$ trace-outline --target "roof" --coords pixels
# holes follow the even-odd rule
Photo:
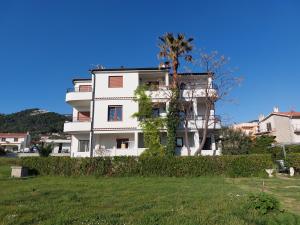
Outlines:
[[[27,133],[0,133],[0,138],[18,138],[27,136]]]
[[[104,69],[99,68],[95,69],[91,69],[90,72],[95,72],[100,71],[100,72],[104,71],[102,72],[109,71],[165,71],[169,69],[168,67],[163,68],[161,67],[141,67],[129,68],[122,67],[118,68],[106,68],[108,69],[102,68]]]
[[[289,112],[273,112],[272,114],[281,116],[296,117],[300,117],[300,112],[296,112],[293,111]]]
[[[74,82],[80,81],[84,81],[82,82],[87,81],[91,81],[91,78],[76,78],[72,80],[72,81],[74,85]]]
[[[297,117],[297,118],[299,117],[300,119],[300,112],[296,112],[292,111],[290,112],[273,112],[271,113],[260,121],[260,122],[265,120],[273,115],[288,117],[293,118]]]

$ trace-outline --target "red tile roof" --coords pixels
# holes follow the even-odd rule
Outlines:
[[[0,133],[0,138],[19,138],[24,137],[28,134],[26,133]]]
[[[289,112],[274,112],[271,114],[284,116],[295,117],[300,117],[300,112],[296,112],[293,111]]]

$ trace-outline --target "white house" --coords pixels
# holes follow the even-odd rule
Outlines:
[[[28,132],[26,133],[0,133],[0,146],[4,148],[7,151],[18,151],[22,149],[26,148],[30,146],[31,138],[30,134]]]
[[[271,135],[276,137],[275,139],[278,143],[283,144],[293,144],[300,143],[300,112],[293,112],[295,111],[287,112],[280,112],[278,108],[274,106],[273,112],[271,113],[267,116],[266,117],[262,115],[259,116],[259,124],[258,131],[257,135],[268,134],[266,135]]]
[[[71,157],[87,157],[101,155],[113,156],[124,155],[131,155],[136,156],[141,154],[145,150],[143,140],[143,134],[137,119],[131,116],[138,111],[138,103],[134,101],[134,92],[138,86],[143,84],[153,87],[147,92],[153,101],[153,112],[159,116],[165,117],[168,109],[168,88],[171,77],[167,68],[117,68],[115,69],[95,69],[90,71],[92,75],[91,79],[73,79],[74,88],[68,90],[66,96],[66,102],[73,107],[73,121],[64,123],[64,131],[72,136],[71,141]],[[182,74],[183,79],[190,77],[206,86],[198,86],[193,98],[193,118],[190,119],[188,126],[188,136],[192,154],[195,152],[199,145],[199,136],[196,128],[202,127],[204,110],[203,98],[206,90],[214,91],[208,75],[204,73],[193,73],[191,74]],[[214,133],[215,129],[220,129],[220,121],[216,119],[214,109],[210,113],[210,119],[208,136],[205,145],[205,149],[201,153],[206,155],[219,154],[216,144]],[[177,155],[188,155],[184,139],[184,128],[180,127],[177,133]],[[191,89],[184,85],[181,89],[182,96],[184,100],[189,100]],[[161,135],[161,142],[166,144],[166,130],[162,130]],[[210,88],[206,88],[208,84]]]

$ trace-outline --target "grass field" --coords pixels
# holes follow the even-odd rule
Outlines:
[[[70,177],[46,176],[18,180],[8,178],[10,170],[8,165],[12,162],[0,165],[0,224],[85,224],[168,224],[172,225],[187,224],[227,224],[231,225],[246,224],[300,224],[300,211],[299,207],[300,193],[300,179],[265,179],[265,191],[277,196],[282,203],[282,208],[287,209],[285,212],[263,216],[254,211],[244,207],[249,192],[257,192],[261,190],[263,179],[253,178],[232,179],[220,177],[181,178],[151,177],[146,178],[140,177],[109,178],[83,177]]]

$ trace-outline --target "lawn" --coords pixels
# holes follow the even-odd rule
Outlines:
[[[262,179],[231,179],[220,177],[181,178],[153,177],[127,177],[121,178],[73,177],[43,176],[19,180],[9,178],[9,165],[0,164],[0,224],[85,224],[152,224],[168,224],[172,225],[187,224],[236,224],[300,224],[300,213],[299,208],[292,210],[299,198],[300,179],[287,180],[287,184],[283,179],[265,179],[265,190],[278,196],[282,202],[284,207],[287,211],[277,214],[261,215],[253,210],[246,209],[244,205],[249,193],[260,191]]]

